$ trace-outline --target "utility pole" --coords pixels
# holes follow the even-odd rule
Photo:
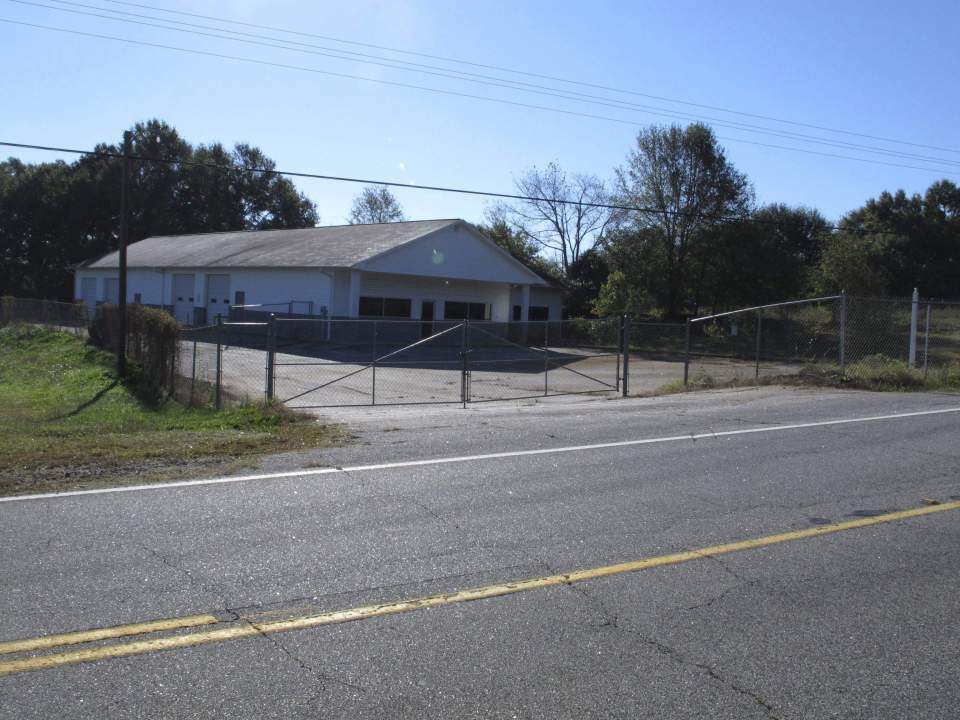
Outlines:
[[[120,211],[119,242],[119,277],[118,281],[119,289],[118,305],[119,317],[119,339],[117,353],[117,372],[120,377],[124,377],[126,373],[127,319],[127,250],[129,226],[129,191],[132,135],[130,131],[125,131],[123,139],[123,156]]]

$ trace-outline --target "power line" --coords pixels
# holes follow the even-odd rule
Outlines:
[[[0,22],[109,41],[173,51],[202,56],[311,73],[427,92],[496,103],[511,106],[557,113],[571,116],[637,126],[635,121],[608,116],[522,102],[487,96],[396,81],[372,78],[327,70],[221,53],[95,33],[9,19],[0,17]],[[836,159],[960,176],[955,170],[916,166],[794,147],[761,142],[726,136],[716,136],[722,140]]]
[[[201,162],[189,160],[154,157],[99,150],[87,150],[56,146],[0,141],[0,146],[104,158],[158,163],[162,164],[220,170],[238,171],[269,175],[401,188],[511,200],[569,205],[626,212],[632,212],[669,217],[679,217],[705,220],[727,224],[748,223],[781,227],[788,223],[760,218],[723,215],[710,215],[616,203],[586,202],[564,198],[549,198],[509,193],[442,186],[404,183],[374,179],[257,167],[240,167],[230,164]],[[823,223],[821,231],[829,232],[841,230],[858,234],[869,234],[882,235],[891,233],[874,232],[853,228],[842,228],[832,223]]]
[[[110,13],[216,31],[212,33],[144,21],[49,5],[29,0],[8,0],[13,3],[136,25],[290,51],[354,62],[530,93],[668,118],[710,122],[716,126],[758,134],[903,159],[960,166],[960,161],[911,153],[799,133],[782,131],[767,127],[678,111],[673,109],[627,102],[608,97],[567,91],[560,89],[473,73],[469,73],[418,63],[410,63],[380,56],[339,50],[321,46],[203,25],[110,9],[68,0],[52,0],[61,4],[103,11]],[[220,34],[224,32],[245,37],[232,37]]]
[[[847,130],[766,115],[735,110],[719,106],[688,101],[595,83],[574,80],[558,76],[531,72],[503,66],[475,62],[433,54],[419,52],[331,36],[279,27],[246,22],[214,16],[177,10],[140,3],[121,0],[101,0],[112,4],[153,10],[165,13],[208,20],[240,26],[336,42],[354,46],[381,50],[410,56],[430,59],[535,78],[548,80],[678,104],[813,129],[922,148],[960,154],[960,150]]]

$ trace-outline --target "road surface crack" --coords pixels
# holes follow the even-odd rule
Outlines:
[[[215,596],[219,598],[225,610],[230,613],[229,604],[223,592],[222,588],[216,585],[210,585],[194,576],[190,570],[183,566],[175,562],[154,548],[135,541],[132,543],[157,559],[160,563],[186,577],[189,583],[207,594]]]
[[[367,692],[363,686],[348,682],[332,676],[318,670],[279,640],[279,639],[271,634],[265,632],[255,623],[248,620],[243,620],[259,633],[260,637],[264,638],[296,664],[304,671],[319,680],[321,684],[326,683],[332,683],[360,692]]]
[[[603,618],[600,626],[628,634],[639,639],[644,644],[654,648],[678,664],[698,669],[705,673],[722,686],[726,687],[743,696],[748,697],[764,710],[769,720],[782,720],[776,709],[757,692],[744,687],[727,678],[712,666],[689,659],[676,649],[643,634],[638,631],[622,625],[618,614],[608,608],[602,599],[590,593],[582,583],[567,582],[566,587],[584,599],[600,612]],[[715,560],[731,575],[741,581],[737,587],[754,582],[743,578],[716,558],[705,555],[703,557]],[[542,559],[537,560],[553,574],[562,575]],[[735,588],[729,588],[726,592]]]
[[[710,665],[692,660],[676,649],[666,644],[645,635],[636,630],[624,627],[617,627],[618,631],[628,633],[636,637],[643,643],[653,648],[673,661],[683,666],[699,669],[722,686],[726,687],[743,696],[751,699],[765,711],[769,720],[782,720],[782,716],[778,714],[776,708],[767,701],[762,695],[731,680]]]

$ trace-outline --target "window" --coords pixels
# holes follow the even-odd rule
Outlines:
[[[245,299],[245,291],[235,291],[234,305],[238,306],[242,306],[246,304]]]
[[[359,299],[359,317],[411,318],[411,299],[366,297],[362,296]]]
[[[461,320],[465,319],[476,320],[483,320],[487,318],[487,305],[483,303],[475,303],[452,301],[447,301],[444,305],[444,319],[449,320]]]
[[[142,294],[140,293],[135,293],[133,299],[133,303],[138,305],[142,303]]]
[[[530,306],[528,310],[528,321],[547,321],[549,318],[549,308],[546,306]]]
[[[515,322],[521,321],[522,317],[522,305],[513,305],[512,318]]]

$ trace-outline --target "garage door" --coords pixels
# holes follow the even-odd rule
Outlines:
[[[195,289],[195,278],[193,274],[173,274],[173,288],[174,314],[177,320],[184,324],[192,324],[193,320],[193,310],[195,303],[194,291]]]

